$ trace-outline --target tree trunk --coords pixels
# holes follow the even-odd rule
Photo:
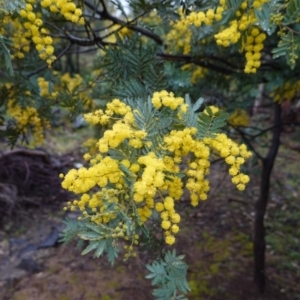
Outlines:
[[[274,122],[273,135],[271,143],[268,154],[262,161],[262,170],[260,188],[260,194],[258,199],[255,205],[255,212],[254,235],[254,279],[258,287],[260,293],[264,293],[265,287],[265,235],[264,218],[269,197],[270,179],[271,174],[274,164],[280,143],[280,134],[281,130],[280,126],[281,120],[281,107],[278,103],[274,103]]]

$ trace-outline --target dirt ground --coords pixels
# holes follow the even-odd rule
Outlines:
[[[259,165],[249,166],[253,179],[244,194],[235,190],[222,164],[215,164],[210,176],[213,183],[208,200],[200,204],[196,209],[192,209],[187,199],[183,199],[179,208],[183,220],[176,244],[177,253],[184,254],[189,265],[188,279],[191,290],[188,299],[202,300],[256,300],[260,299],[271,300],[300,300],[300,257],[291,256],[292,251],[297,252],[295,244],[290,244],[290,240],[299,244],[300,228],[299,220],[294,225],[289,223],[296,218],[290,216],[300,204],[300,192],[297,184],[300,173],[297,167],[289,166],[286,170],[286,152],[283,148],[279,155],[272,186],[272,193],[266,218],[267,229],[270,233],[270,242],[267,247],[267,287],[265,295],[259,296],[252,280],[252,232],[255,201],[258,195]],[[66,216],[74,218],[74,214],[62,212],[62,208],[68,196],[64,195],[47,202],[35,197],[33,202],[40,201],[40,205],[27,202],[14,211],[12,215],[3,217],[0,232],[0,300],[110,300],[115,299],[134,300],[153,299],[150,282],[145,278],[146,272],[145,264],[152,260],[147,252],[139,252],[137,257],[123,263],[121,255],[114,266],[110,266],[105,259],[95,259],[90,255],[82,256],[75,242],[66,246],[57,242],[57,236],[64,226],[62,221]],[[300,154],[296,152],[288,152],[295,162],[300,160]],[[288,173],[290,180],[282,183],[282,172]],[[271,224],[276,219],[285,226],[279,228]],[[71,160],[73,165],[77,158]],[[276,237],[272,235],[275,231]]]

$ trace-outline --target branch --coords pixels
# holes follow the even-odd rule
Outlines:
[[[244,132],[239,129],[239,131],[237,132],[241,133],[241,132],[245,135],[249,136],[250,137],[249,141],[250,141],[264,134],[265,133],[278,127],[281,127],[286,125],[299,126],[300,126],[300,123],[298,122],[284,122],[286,123],[282,123],[275,125],[271,126],[265,129],[261,129],[254,127],[251,128],[255,128],[255,130],[259,130],[260,132],[256,134],[252,135],[248,133]],[[236,127],[232,126],[231,126],[232,128],[237,129]],[[246,127],[245,125],[245,128],[250,128],[250,127]]]
[[[110,45],[113,43],[104,42],[101,37],[94,36],[94,37],[90,39],[82,38],[78,37],[68,33],[65,33],[65,35],[50,35],[57,38],[68,39],[72,44],[76,44],[82,46],[92,46],[96,45],[100,48],[103,48],[103,46]]]
[[[249,147],[252,152],[261,160],[264,160],[263,155],[262,157],[258,151],[256,151],[256,150],[253,146],[251,142],[251,139],[248,139],[243,131],[242,131],[238,128],[234,128],[241,136],[242,138],[246,143]]]
[[[235,73],[242,73],[243,71],[244,70],[238,68],[230,63],[221,58],[213,56],[194,57],[189,55],[175,55],[163,53],[158,53],[157,56],[160,57],[165,60],[172,61],[181,61],[187,63],[192,63],[196,65],[216,71],[227,75]],[[226,65],[228,67],[225,67],[211,63],[209,60],[215,61],[219,61]]]
[[[61,33],[63,35],[50,35],[53,37],[65,39],[68,39],[71,43],[76,44],[82,46],[92,46],[97,45],[98,47],[103,48],[103,46],[109,45],[112,43],[103,42],[102,37],[96,36],[94,32],[93,33],[93,38],[83,38],[75,36],[71,34],[67,31],[60,28],[54,24],[47,22],[47,24],[55,29]]]
[[[150,38],[156,42],[157,44],[161,45],[163,44],[163,40],[157,35],[151,31],[145,28],[140,27],[135,25],[129,25],[134,21],[127,22],[123,21],[120,19],[112,15],[106,10],[105,6],[104,5],[102,11],[98,9],[92,4],[88,1],[84,0],[84,4],[95,12],[104,19],[106,19],[111,21],[124,27],[126,27],[132,30],[133,31],[138,32]],[[101,0],[102,4],[103,5],[103,0],[102,2]]]

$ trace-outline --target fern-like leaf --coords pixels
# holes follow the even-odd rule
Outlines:
[[[300,18],[300,0],[290,0],[286,9],[286,12],[284,16],[284,25],[288,25],[297,22],[299,22]]]
[[[10,76],[13,76],[14,74],[13,68],[11,60],[10,52],[6,45],[7,41],[4,37],[0,35],[0,50],[3,54],[5,62],[5,65],[8,72]]]
[[[64,229],[60,235],[61,237],[60,242],[62,242],[66,244],[70,242],[77,237],[78,233],[86,226],[83,223],[78,221],[79,220],[73,219],[68,218],[62,222],[65,224],[65,228]]]
[[[152,285],[159,287],[153,290],[153,295],[157,298],[155,299],[168,300],[172,298],[174,299],[185,299],[184,295],[190,291],[186,278],[187,269],[187,265],[183,261],[184,255],[177,256],[175,250],[166,252],[164,258],[155,260],[151,265],[146,265],[147,269],[151,272],[145,277],[152,280]]]

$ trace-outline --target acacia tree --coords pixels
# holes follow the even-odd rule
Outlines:
[[[262,163],[260,195],[255,207],[254,246],[254,277],[262,293],[265,285],[265,242],[264,217],[269,194],[270,176],[280,142],[280,103],[284,100],[293,101],[299,94],[299,73],[298,69],[300,1],[294,0],[282,0],[157,1],[130,0],[125,7],[122,1],[99,1],[39,0],[15,1],[1,3],[1,29],[0,36],[2,65],[6,65],[1,74],[0,132],[12,146],[21,138],[40,143],[43,139],[43,131],[55,122],[54,108],[58,107],[72,116],[84,112],[87,123],[104,125],[106,130],[95,146],[96,152],[84,154],[89,167],[71,171],[63,177],[63,187],[78,194],[78,199],[68,204],[67,209],[82,211],[78,221],[68,221],[64,237],[66,241],[76,236],[91,241],[84,254],[94,250],[97,257],[106,252],[112,263],[117,253],[119,239],[125,240],[127,251],[124,258],[135,255],[134,246],[141,244],[151,245],[174,244],[180,218],[175,206],[185,188],[189,189],[192,206],[207,198],[209,183],[204,176],[209,173],[210,155],[218,154],[228,164],[232,182],[242,191],[250,178],[239,170],[250,154],[244,145],[238,145],[220,130],[228,116],[216,106],[233,113],[228,121]],[[182,277],[187,269],[180,256],[176,257],[175,253],[168,253],[165,257],[148,266],[153,283],[161,286],[153,292],[160,299],[168,299],[178,291],[184,293],[189,289]],[[274,130],[268,154],[264,158],[250,143],[266,130],[246,128],[249,119],[244,109],[251,107],[258,98],[272,99],[274,109],[274,125],[267,130]],[[181,169],[182,158],[187,156],[189,160],[186,170]],[[96,99],[110,101],[104,109]],[[174,280],[179,274],[182,281]],[[86,65],[82,60],[94,62]]]

